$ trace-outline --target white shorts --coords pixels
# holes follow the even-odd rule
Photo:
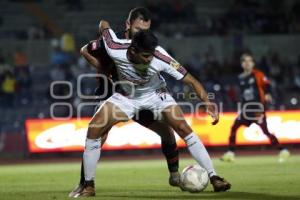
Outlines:
[[[146,94],[140,97],[132,99],[122,95],[122,94],[118,93],[114,93],[110,98],[105,101],[107,101],[112,103],[121,109],[128,117],[130,119],[141,110],[151,110],[156,118],[160,118],[161,116],[161,112],[168,107],[172,105],[177,105],[176,101],[173,98],[169,93],[158,93],[154,92],[152,93]]]

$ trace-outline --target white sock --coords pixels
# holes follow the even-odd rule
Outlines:
[[[87,137],[85,144],[85,149],[83,154],[83,158],[84,170],[85,180],[88,181],[94,180],[96,172],[97,163],[100,157],[101,145],[101,138],[97,139],[88,139]]]
[[[200,166],[207,170],[209,177],[211,177],[214,175],[216,175],[211,159],[206,149],[201,141],[197,135],[193,132],[192,133],[185,137],[184,140],[190,153]]]

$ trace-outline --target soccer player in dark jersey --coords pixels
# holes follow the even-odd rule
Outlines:
[[[178,171],[179,165],[178,150],[173,130],[166,123],[159,121],[155,121],[152,111],[142,110],[132,119],[143,126],[148,128],[160,135],[161,139],[161,148],[167,162],[169,173],[170,171],[169,184],[172,186],[179,186],[180,180],[180,175]],[[81,53],[88,62],[98,70],[96,71],[100,74],[106,75],[107,81],[100,77],[98,87],[96,88],[95,95],[98,96],[102,96],[102,98],[97,98],[101,101],[108,99],[112,94],[112,82],[116,80],[116,73],[114,64],[110,57],[107,54],[102,39],[95,40],[92,40],[81,49]],[[142,30],[149,29],[151,24],[151,19],[150,12],[145,8],[139,7],[131,10],[126,23],[126,30],[117,33],[117,37],[121,39],[125,38],[130,39],[137,31]],[[70,197],[74,197],[81,192],[85,183],[83,163],[81,166],[81,176],[79,185],[69,194]],[[104,144],[107,134],[102,139],[102,145]],[[104,81],[109,84],[105,86]]]
[[[239,75],[239,82],[242,94],[242,100],[241,109],[231,128],[229,140],[229,149],[220,159],[224,161],[233,162],[235,158],[235,154],[234,154],[236,143],[236,135],[238,128],[244,125],[248,127],[253,123],[256,123],[260,127],[262,131],[269,139],[272,145],[280,151],[279,156],[279,162],[283,162],[288,158],[290,154],[288,150],[284,148],[280,145],[278,140],[275,135],[271,134],[267,126],[266,114],[265,111],[267,103],[272,101],[270,89],[270,85],[269,81],[262,71],[255,68],[255,62],[253,56],[250,54],[246,53],[241,56],[241,65],[243,69],[243,73]]]

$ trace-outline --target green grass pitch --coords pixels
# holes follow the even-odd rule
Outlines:
[[[123,199],[185,199],[199,199],[203,200],[214,199],[273,200],[282,199],[286,200],[291,199],[300,199],[300,155],[294,155],[285,163],[279,164],[275,155],[273,156],[245,157],[238,158],[235,163],[223,163],[215,159],[214,162],[216,168],[220,175],[225,176],[232,184],[232,188],[229,192],[223,193],[213,193],[210,185],[203,193],[192,194],[187,192],[181,192],[178,188],[170,187],[167,182],[168,178],[168,173],[164,160],[120,161],[104,161],[99,163],[97,171],[96,189],[97,195],[95,199],[114,199],[118,200]],[[50,200],[71,199],[67,197],[70,190],[78,183],[79,175],[80,163],[71,163],[29,164],[0,166],[0,200]],[[180,162],[181,170],[187,165],[195,162],[190,159],[182,159]]]

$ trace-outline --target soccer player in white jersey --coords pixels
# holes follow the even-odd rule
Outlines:
[[[130,120],[140,109],[149,109],[158,116],[162,116],[165,121],[170,125],[185,142],[189,151],[199,165],[206,169],[209,175],[211,183],[215,192],[230,190],[231,184],[224,179],[218,176],[214,168],[208,152],[201,141],[188,124],[184,118],[182,111],[173,98],[165,89],[166,83],[159,73],[163,71],[167,73],[176,79],[181,80],[192,87],[198,96],[205,104],[208,112],[213,119],[213,124],[218,123],[219,115],[216,107],[209,100],[206,92],[202,85],[191,75],[161,47],[158,46],[156,37],[148,30],[139,32],[134,35],[132,40],[118,39],[114,32],[106,21],[100,21],[100,28],[107,53],[113,60],[117,68],[118,77],[121,82],[119,85],[121,89],[104,102],[95,114],[89,124],[83,157],[84,169],[86,184],[85,189],[78,195],[86,197],[95,196],[94,181],[97,163],[100,157],[101,149],[101,138],[106,131],[119,122]]]
[[[173,129],[169,127],[167,123],[157,120],[155,120],[152,112],[148,110],[140,110],[133,118],[132,120],[149,129],[158,134],[161,139],[161,150],[166,159],[169,173],[169,185],[178,187],[180,186],[179,159],[179,153]],[[97,100],[100,100],[100,104],[111,96],[113,85],[111,82],[117,79],[115,71],[115,66],[111,58],[107,54],[101,37],[96,40],[91,40],[88,44],[84,45],[80,51],[82,55],[91,65],[97,69],[97,73],[105,76],[98,80],[98,86],[94,94],[98,97]],[[140,30],[150,29],[151,23],[151,14],[149,10],[143,7],[136,7],[131,10],[126,21],[126,29],[116,33],[117,37],[121,39],[131,39],[134,34]],[[83,190],[85,183],[83,160],[81,166],[79,184],[69,193],[69,197],[74,197]],[[101,146],[105,144],[107,134],[101,137]]]

